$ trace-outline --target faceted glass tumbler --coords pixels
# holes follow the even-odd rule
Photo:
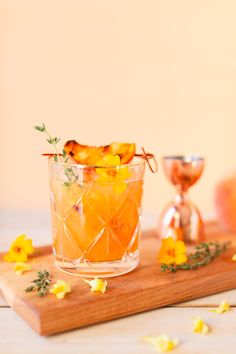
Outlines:
[[[74,164],[68,164],[57,162],[50,158],[49,167],[53,247],[56,265],[65,272],[84,277],[110,277],[120,275],[131,271],[137,266],[139,259],[139,248],[141,205],[143,190],[143,180],[145,169],[145,161],[141,158],[136,158],[129,164],[111,167],[99,167]]]

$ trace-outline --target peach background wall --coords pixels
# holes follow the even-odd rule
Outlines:
[[[40,0],[0,0],[0,102],[1,127],[0,132],[0,149],[1,159],[0,208],[48,208],[48,194],[47,161],[39,155],[51,149],[41,136],[31,128],[40,121],[45,122],[51,132],[66,140],[74,137],[83,143],[106,144],[115,140],[136,142],[160,157],[165,154],[182,153],[196,153],[204,155],[207,160],[206,170],[202,179],[192,191],[192,197],[205,212],[212,211],[212,196],[215,183],[223,172],[236,166],[236,20],[236,1],[200,0],[196,1],[182,0],[96,0]],[[145,212],[158,212],[174,192],[160,171],[158,175],[147,173],[144,208]]]

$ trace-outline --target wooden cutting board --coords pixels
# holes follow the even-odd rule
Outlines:
[[[141,247],[141,261],[139,267],[134,271],[126,275],[109,279],[106,293],[91,293],[89,286],[78,277],[67,275],[57,269],[54,265],[50,247],[42,247],[38,256],[33,257],[31,261],[32,271],[28,272],[21,276],[14,274],[13,265],[3,261],[1,253],[0,258],[0,286],[3,296],[9,305],[37,332],[41,335],[49,335],[129,315],[212,294],[231,289],[236,288],[236,263],[231,260],[232,255],[236,252],[236,234],[228,234],[220,230],[214,221],[206,225],[208,240],[232,240],[232,247],[209,265],[194,271],[180,271],[174,274],[170,273],[161,273],[160,266],[156,260],[158,245],[157,237],[154,231],[145,232],[142,236]],[[67,295],[63,300],[58,300],[52,293],[43,298],[37,297],[35,293],[25,293],[24,290],[35,277],[35,271],[47,268],[53,275],[53,279],[62,279],[70,282],[72,286],[72,293]]]

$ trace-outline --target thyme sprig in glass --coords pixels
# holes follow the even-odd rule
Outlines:
[[[53,146],[55,150],[54,161],[57,162],[61,162],[65,164],[66,164],[65,169],[65,174],[68,180],[69,181],[64,182],[65,187],[69,187],[75,183],[78,179],[78,175],[75,174],[72,167],[69,165],[68,161],[68,157],[64,149],[63,149],[61,154],[59,151],[57,145],[61,139],[55,136],[53,137],[48,131],[44,123],[41,124],[43,125],[40,125],[34,126],[34,129],[38,131],[47,135],[47,142]]]
[[[213,242],[205,243],[207,242],[203,242],[195,246],[195,252],[190,254],[188,257],[188,262],[183,263],[178,265],[174,263],[170,264],[161,264],[161,271],[164,272],[166,271],[175,272],[179,270],[194,270],[199,268],[208,264],[214,259],[223,253],[228,248],[229,244],[229,242],[220,243],[218,242]]]
[[[51,282],[51,277],[50,273],[46,270],[42,270],[44,271],[39,271],[35,274],[37,274],[37,278],[30,282],[34,284],[30,286],[25,289],[25,292],[30,292],[35,290],[37,291],[37,295],[41,297],[45,296],[48,293]]]

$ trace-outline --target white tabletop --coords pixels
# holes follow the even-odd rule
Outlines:
[[[165,333],[173,337],[178,337],[181,344],[172,352],[178,354],[195,354],[199,353],[206,354],[221,354],[225,353],[232,354],[236,352],[236,318],[235,314],[236,300],[236,290],[226,292],[165,308],[154,310],[144,313],[127,317],[49,337],[40,337],[11,309],[0,298],[0,354],[51,354],[55,353],[78,354],[141,354],[156,353],[155,349],[143,340],[143,336],[155,336]],[[0,215],[0,250],[6,250],[13,239],[21,233],[25,233],[33,239],[35,246],[50,243],[50,223],[48,214],[44,212],[12,211],[2,211]],[[211,328],[211,333],[205,336],[192,333],[192,323],[195,316],[201,316]],[[230,312],[220,315],[209,311],[212,307],[217,307],[224,298],[228,300],[232,308]],[[144,218],[144,228],[154,227],[156,218],[149,215]]]

